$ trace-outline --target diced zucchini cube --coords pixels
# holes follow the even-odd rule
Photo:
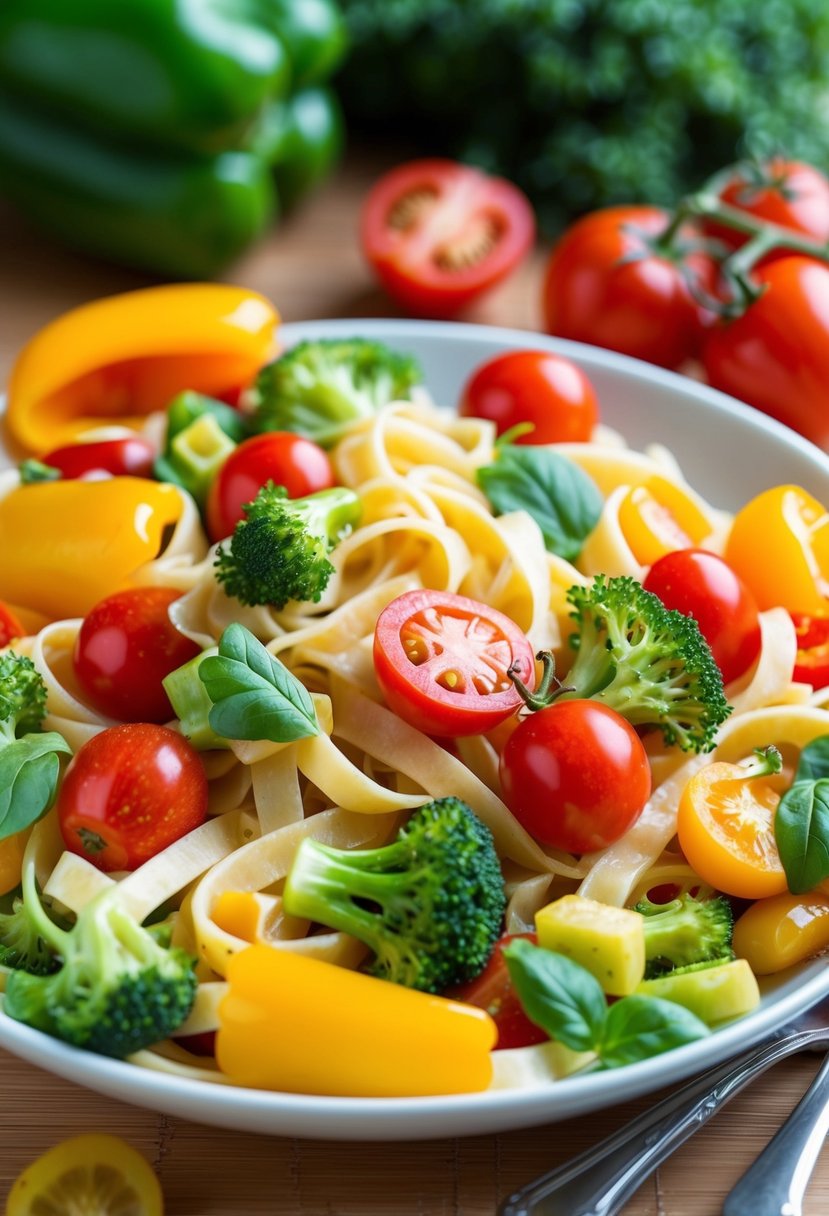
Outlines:
[[[745,958],[721,963],[646,980],[639,984],[637,992],[646,995],[655,996],[683,1006],[709,1025],[744,1015],[756,1007],[761,998],[757,981]]]
[[[536,915],[536,928],[539,944],[545,948],[565,955],[591,972],[609,995],[622,996],[632,993],[643,979],[645,970],[645,947],[642,915],[631,910],[607,905],[575,895],[567,895],[542,908]]]

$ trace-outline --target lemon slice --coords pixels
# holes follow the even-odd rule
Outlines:
[[[159,1183],[150,1165],[141,1154],[117,1137],[103,1134],[87,1134],[68,1139],[48,1150],[23,1170],[14,1182],[7,1201],[6,1216],[163,1216],[163,1200]]]

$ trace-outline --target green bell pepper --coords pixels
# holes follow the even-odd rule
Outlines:
[[[302,89],[287,99],[271,102],[263,111],[249,142],[250,149],[263,158],[272,166],[281,203],[287,210],[327,176],[341,155],[344,139],[344,126],[339,103],[331,90],[323,86]]]

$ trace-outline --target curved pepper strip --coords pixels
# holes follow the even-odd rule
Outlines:
[[[12,438],[27,451],[39,453],[75,440],[84,431],[112,420],[137,427],[147,413],[165,408],[178,393],[187,388],[215,397],[249,382],[274,353],[274,335],[279,316],[266,298],[246,289],[222,284],[176,284],[130,292],[89,303],[66,313],[39,331],[24,347],[13,368],[9,386],[7,426]]]
[[[55,619],[85,615],[100,599],[129,584],[135,571],[159,554],[165,529],[179,520],[185,503],[177,488],[140,478],[118,477],[99,481],[63,480],[36,483],[14,489],[0,501],[0,597]]]
[[[488,1088],[492,1074],[490,1053],[497,1036],[495,1023],[485,1011],[437,996],[432,996],[284,949],[265,945],[253,945],[232,956],[227,965],[228,992],[219,1005],[220,1025],[216,1041],[216,1056],[220,1069],[241,1086],[303,1093],[363,1097],[399,1097],[475,1092]]]

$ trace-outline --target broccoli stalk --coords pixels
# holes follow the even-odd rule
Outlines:
[[[505,903],[504,884],[491,834],[464,802],[453,797],[432,802],[416,810],[391,844],[372,850],[338,850],[306,837],[299,849],[284,888],[283,903],[285,911],[351,934],[370,946],[376,957],[370,969],[373,975],[422,991],[438,992],[478,975],[486,965],[500,932]]]
[[[392,350],[382,343],[361,338],[308,340],[297,344],[260,372],[254,389],[255,425],[261,431],[280,430],[294,431],[325,445],[335,442],[351,423],[373,415],[378,409],[394,400],[409,399],[412,387],[422,380],[420,368],[413,357]]]
[[[567,596],[577,628],[570,641],[577,655],[566,677],[566,686],[556,679],[553,655],[546,653],[538,656],[546,669],[535,693],[531,693],[513,676],[517,688],[529,707],[537,710],[559,699],[591,698],[606,704],[635,726],[657,726],[668,745],[676,744],[685,751],[711,751],[718,728],[732,710],[725,699],[721,674],[695,619],[669,608],[632,578],[596,576],[590,585],[570,587]]]
[[[729,901],[722,896],[701,900],[685,893],[666,904],[655,904],[646,897],[636,904],[635,910],[643,916],[646,962],[646,978],[652,978],[676,969],[722,962],[734,959],[732,947],[733,912]]]
[[[54,924],[46,914],[36,892],[33,863],[24,867],[23,888],[25,912],[31,926],[49,948],[61,957],[62,965],[54,975],[37,975],[16,969],[7,980],[4,1009],[9,1016],[71,1044],[97,1053],[122,1058],[172,1034],[186,1018],[194,1001],[197,981],[193,969],[195,960],[178,948],[166,949],[157,943],[152,934],[135,921],[123,904],[117,886],[105,890],[82,909],[73,929],[67,931]]]
[[[245,506],[246,518],[237,524],[228,548],[218,546],[215,562],[216,576],[227,593],[246,605],[269,605],[281,610],[290,600],[318,602],[335,568],[328,559],[329,552],[348,534],[359,519],[361,508],[360,500],[353,491],[344,487],[336,487],[300,498],[290,499],[285,488],[269,482],[258,493],[255,500]]]

